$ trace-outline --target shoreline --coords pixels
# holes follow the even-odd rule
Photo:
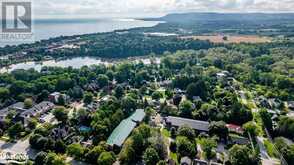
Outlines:
[[[45,62],[49,63],[58,64],[58,62],[63,62],[68,60],[83,59],[88,60],[86,59],[93,60],[97,60],[97,64],[86,64],[81,66],[104,65],[109,66],[121,63],[128,61],[132,62],[141,61],[147,60],[156,59],[156,61],[162,57],[162,55],[152,56],[154,55],[147,55],[143,56],[132,57],[122,58],[104,58],[92,56],[78,56],[65,58],[59,59],[54,59],[37,61],[31,60],[25,60],[21,62],[12,64],[7,66],[0,67],[0,74],[9,73],[15,70],[23,69],[26,70],[31,69],[35,69],[36,71],[40,71],[37,69],[36,68],[40,65],[41,68],[46,67],[59,67],[66,68],[71,66],[46,66],[46,64],[44,65]],[[22,64],[27,65],[25,64],[30,65],[31,62],[33,66],[34,64],[34,67],[28,68],[20,68],[12,69],[13,66],[14,68],[17,64],[18,65]]]
[[[32,42],[28,41],[29,42],[23,41],[22,41],[19,43],[15,44],[11,44],[11,42],[9,41],[1,43],[0,41],[0,49],[3,48],[5,48],[7,46],[14,47],[18,47],[22,45],[33,45],[39,42],[46,42],[62,37],[81,37],[85,35],[96,35],[106,33],[111,33],[119,31],[128,31],[139,28],[145,28],[154,27],[160,24],[160,23],[164,23],[161,21],[148,21],[148,20],[132,18],[126,19],[120,18],[122,19],[116,18],[118,19],[97,19],[98,22],[98,20],[106,20],[116,22],[114,21],[121,22],[131,21],[132,22],[139,21],[151,23],[153,22],[155,24],[151,26],[141,26],[125,28],[119,28],[112,30],[107,30],[99,32],[100,31],[94,32],[84,33],[80,33],[68,35],[61,35],[49,37],[49,36],[44,39],[40,38]],[[72,20],[81,20],[79,19],[69,19]],[[58,20],[55,24],[59,24]],[[96,20],[96,19],[92,19],[95,20]],[[4,44],[7,43],[9,44]]]

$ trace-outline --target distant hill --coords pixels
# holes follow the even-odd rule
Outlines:
[[[250,34],[277,35],[294,35],[294,13],[273,14],[259,13],[179,13],[177,14],[169,14],[161,18],[157,18],[147,19],[148,20],[160,21],[164,21],[168,24],[164,25],[159,25],[157,28],[161,30],[166,29],[170,32],[177,29],[181,28],[185,30],[189,31],[193,33],[211,33],[213,32]]]
[[[177,13],[175,14],[169,14],[163,17],[154,19],[152,20],[157,20],[162,21],[180,23],[191,23],[199,21],[229,21],[227,20],[234,21],[251,21],[249,22],[256,21],[288,21],[290,20],[294,22],[294,13],[279,13],[275,14],[259,13]]]

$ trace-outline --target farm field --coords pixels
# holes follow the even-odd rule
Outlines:
[[[239,35],[233,36],[215,35],[203,35],[199,36],[185,36],[180,38],[185,39],[192,39],[190,38],[197,40],[208,40],[214,43],[262,43],[271,42],[271,38],[269,37],[262,37],[255,35]]]

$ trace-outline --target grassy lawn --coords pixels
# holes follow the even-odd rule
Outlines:
[[[0,140],[8,142],[9,140],[10,142],[10,138],[7,136],[2,136],[1,135]]]
[[[25,136],[20,139],[23,141],[24,141],[30,137],[31,136],[31,132],[30,134],[26,134]]]
[[[162,132],[163,136],[168,138],[171,137],[171,133],[166,129],[163,129]]]
[[[170,158],[176,162],[177,165],[178,163],[178,158],[176,153],[171,152],[170,154]]]
[[[258,125],[260,132],[259,130],[259,134],[260,136],[264,136],[265,134],[264,129],[262,129],[263,127],[263,123],[259,113],[253,113],[253,116],[254,120],[257,124],[257,127]]]
[[[268,140],[264,140],[264,144],[266,148],[267,152],[269,155],[270,156],[276,158],[278,158],[278,154],[274,148],[274,145]]]
[[[253,101],[247,101],[247,105],[252,111],[252,109],[256,109],[257,108]]]

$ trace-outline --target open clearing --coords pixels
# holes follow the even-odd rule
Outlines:
[[[179,37],[183,39],[208,40],[211,42],[216,43],[262,43],[271,42],[271,38],[267,37],[262,37],[255,35],[239,35],[233,36],[227,35],[229,36],[223,35],[205,35],[201,36],[187,36]]]

